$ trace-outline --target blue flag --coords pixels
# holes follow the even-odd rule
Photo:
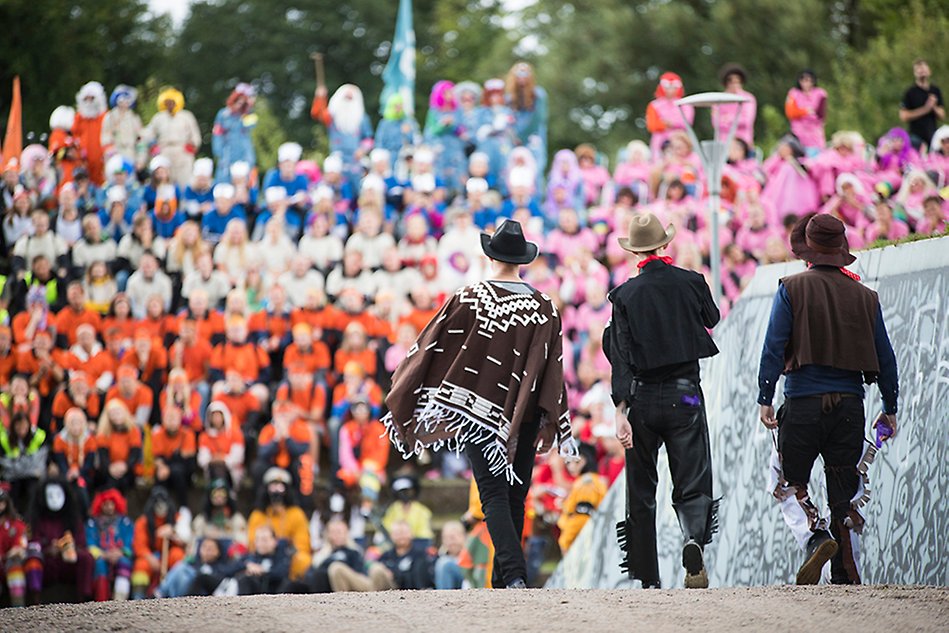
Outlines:
[[[384,112],[386,103],[389,97],[394,94],[400,94],[403,99],[403,108],[406,114],[410,115],[414,114],[415,64],[416,59],[415,38],[411,0],[400,0],[394,36],[387,64],[382,74],[384,85],[380,100],[380,112]]]

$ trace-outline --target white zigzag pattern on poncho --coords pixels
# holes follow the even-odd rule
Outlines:
[[[480,334],[490,337],[493,332],[498,331],[506,332],[513,326],[524,326],[546,324],[550,318],[540,312],[541,304],[532,294],[511,294],[507,296],[499,296],[491,283],[481,283],[458,292],[458,297],[460,302],[475,311]]]

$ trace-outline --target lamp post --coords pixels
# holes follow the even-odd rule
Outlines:
[[[710,253],[713,298],[718,308],[721,297],[721,258],[719,234],[719,218],[722,171],[727,158],[727,151],[735,135],[742,105],[748,98],[741,95],[723,92],[705,92],[685,97],[675,102],[683,116],[688,134],[699,155],[706,178],[708,194],[711,231],[712,231]],[[738,104],[738,108],[725,140],[720,139],[717,126],[713,125],[714,135],[713,140],[699,141],[692,124],[688,122],[683,110],[683,106],[691,106],[695,108],[709,108],[710,113],[715,106],[732,103]]]

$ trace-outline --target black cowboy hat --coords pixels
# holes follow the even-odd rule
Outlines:
[[[849,251],[845,226],[838,218],[827,214],[816,214],[812,213],[801,218],[793,229],[790,235],[791,250],[799,258],[816,265],[827,265],[839,267],[843,267],[852,263],[857,259]]]
[[[493,235],[481,233],[481,244],[484,252],[490,259],[512,264],[529,264],[535,259],[538,253],[538,246],[526,240],[519,222],[512,220],[505,220],[497,228]]]

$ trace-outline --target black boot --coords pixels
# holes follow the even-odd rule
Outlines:
[[[810,537],[806,549],[807,557],[797,574],[796,585],[813,585],[818,584],[824,564],[835,556],[838,550],[838,544],[827,530],[818,530]]]
[[[686,571],[685,580],[685,588],[708,588],[708,578],[704,563],[703,551],[701,546],[693,539],[690,539],[683,548],[682,553],[682,564]]]

